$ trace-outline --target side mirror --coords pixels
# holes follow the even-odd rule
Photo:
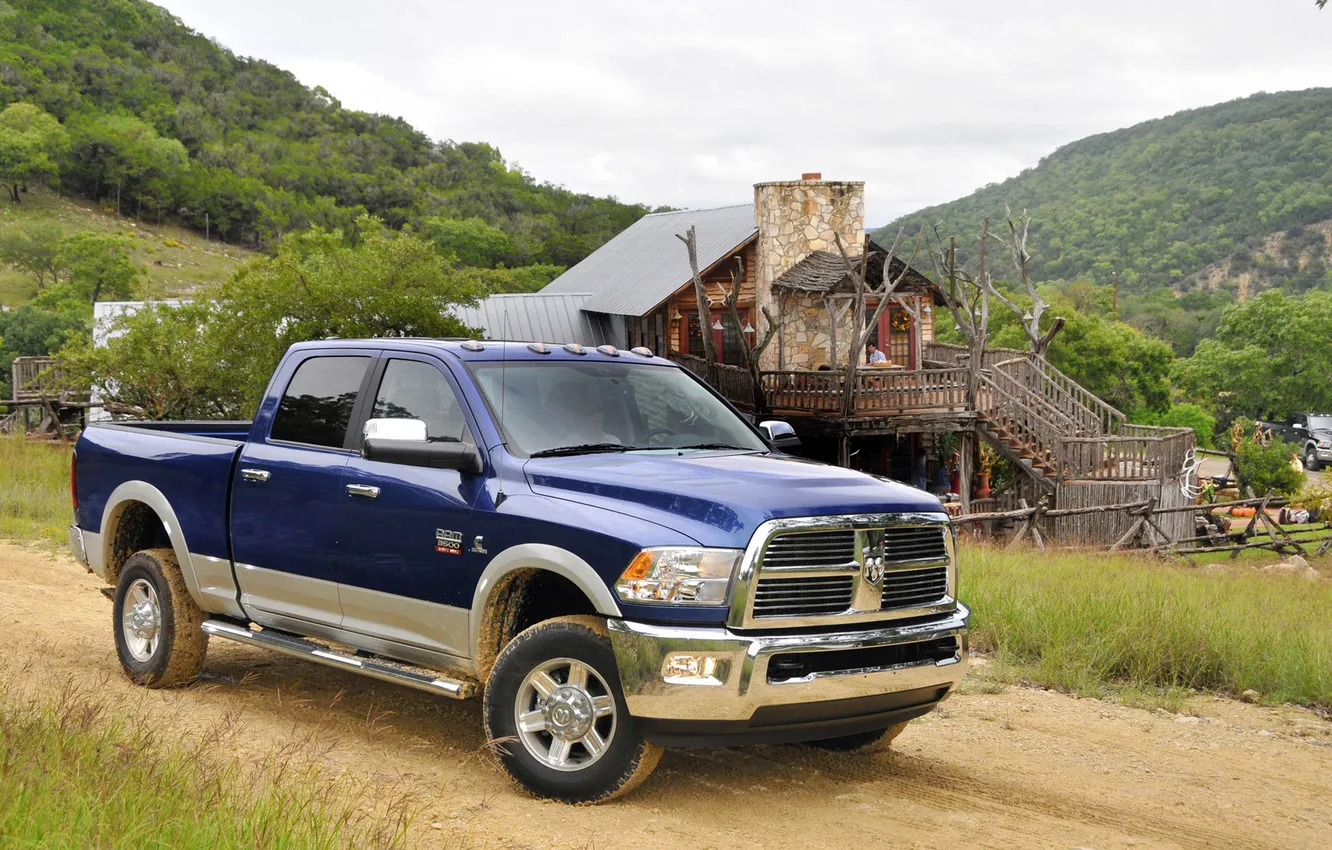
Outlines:
[[[366,460],[428,468],[449,469],[468,474],[479,474],[485,470],[479,451],[472,445],[460,442],[429,442],[425,422],[413,419],[370,419],[363,430],[362,455]]]
[[[785,422],[777,420],[767,420],[759,423],[759,427],[765,434],[770,444],[780,450],[784,450],[800,446],[801,442],[791,425]]]

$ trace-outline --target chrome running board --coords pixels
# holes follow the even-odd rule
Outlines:
[[[445,678],[431,671],[406,666],[387,659],[370,659],[333,651],[328,646],[284,632],[266,628],[260,631],[217,620],[208,620],[202,624],[202,631],[208,635],[264,648],[329,666],[352,671],[373,679],[400,684],[431,693],[457,699],[465,699],[475,695],[476,687],[475,683]]]

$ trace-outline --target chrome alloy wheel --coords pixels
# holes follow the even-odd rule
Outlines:
[[[154,657],[160,641],[162,625],[162,610],[157,592],[148,580],[140,578],[133,582],[124,595],[122,606],[122,628],[126,648],[135,661],[146,663]]]
[[[583,662],[568,658],[558,658],[543,663],[528,673],[519,687],[515,703],[515,718],[520,740],[529,753],[544,765],[560,771],[575,771],[583,769],[597,762],[611,743],[616,729],[615,700],[607,683],[598,672]]]

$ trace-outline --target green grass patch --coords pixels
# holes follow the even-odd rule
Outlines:
[[[401,847],[412,816],[404,800],[390,807],[390,812],[362,810],[341,782],[324,778],[316,768],[277,755],[261,767],[247,768],[233,757],[222,757],[217,734],[168,740],[151,732],[151,717],[127,719],[86,695],[66,691],[44,703],[0,699],[0,845],[23,847],[276,848]]]
[[[73,520],[69,483],[71,449],[68,444],[55,444],[29,441],[20,436],[0,435],[0,538],[26,541],[41,540],[58,545],[67,541],[68,529]]]
[[[972,643],[1015,678],[1091,696],[1128,691],[1136,698],[1152,694],[1174,703],[1182,692],[1205,690],[1236,694],[1254,688],[1269,701],[1332,707],[1332,580],[1265,574],[1243,567],[1231,573],[1204,572],[1192,567],[1166,565],[1140,556],[1087,552],[1060,553],[1010,552],[973,545],[962,552],[962,598],[973,608]]]
[[[84,231],[112,232],[133,238],[132,260],[146,273],[139,281],[140,294],[147,297],[187,296],[204,285],[224,281],[240,263],[254,256],[253,252],[236,246],[205,240],[203,234],[170,225],[159,225],[106,211],[83,199],[68,199],[44,190],[32,190],[19,205],[0,198],[0,231],[36,223],[56,224],[68,234]],[[0,264],[0,303],[13,308],[37,295],[36,281],[31,275]]]

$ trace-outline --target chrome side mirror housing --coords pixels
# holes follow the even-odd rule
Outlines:
[[[363,430],[363,440],[376,439],[386,439],[419,442],[428,442],[428,433],[426,423],[416,419],[394,418],[371,418],[365,424]]]
[[[800,446],[801,442],[792,426],[784,421],[776,420],[766,420],[759,423],[759,427],[766,437],[769,443],[775,448],[783,451]]]

